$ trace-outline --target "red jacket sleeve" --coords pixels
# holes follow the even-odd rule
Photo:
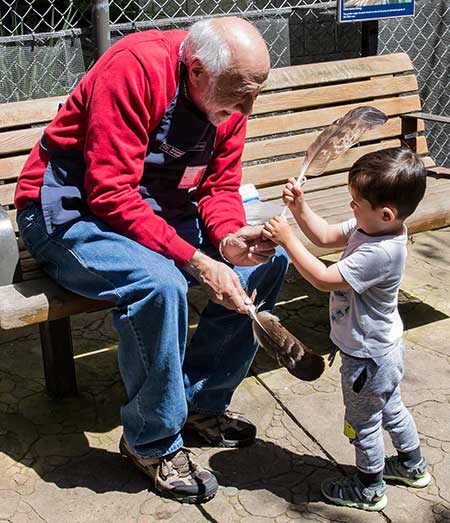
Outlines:
[[[213,244],[217,247],[221,239],[229,233],[235,232],[246,224],[245,212],[239,190],[242,178],[242,171],[241,160],[245,139],[247,118],[238,113],[234,113],[227,122],[218,128],[215,148],[213,157],[208,167],[204,180],[197,191],[196,196],[198,203],[198,208],[209,237]]]
[[[149,82],[144,69],[131,52],[124,50],[113,55],[96,77],[89,102],[89,108],[87,116],[84,155],[86,164],[85,183],[88,204],[92,212],[120,233],[175,261],[178,267],[183,267],[191,259],[196,249],[177,235],[175,229],[168,225],[166,221],[154,214],[152,208],[140,195],[139,188],[148,141],[152,99]]]

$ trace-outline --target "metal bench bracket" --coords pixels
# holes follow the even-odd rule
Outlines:
[[[0,285],[7,285],[21,280],[21,273],[18,247],[13,225],[6,211],[0,206]]]

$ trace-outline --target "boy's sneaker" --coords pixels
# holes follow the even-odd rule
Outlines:
[[[256,435],[256,426],[242,415],[238,413],[227,410],[225,413],[215,416],[193,413],[188,416],[184,429],[192,430],[208,443],[208,444],[221,447],[241,447],[249,445],[254,442]]]
[[[188,450],[183,448],[169,455],[158,458],[145,458],[135,453],[129,446],[123,435],[120,441],[120,452],[122,456],[130,458],[134,465],[153,480],[155,489],[163,496],[172,498],[183,503],[203,503],[213,498],[219,486],[214,475],[191,460]]]
[[[421,460],[418,464],[410,468],[407,467],[400,462],[397,456],[385,457],[385,464],[383,476],[385,480],[398,481],[403,483],[410,487],[421,488],[425,487],[431,482],[431,476],[428,471],[428,464],[423,456]]]
[[[381,511],[387,506],[386,483],[382,481],[376,485],[367,487],[361,482],[357,475],[349,477],[343,477],[332,479],[328,479],[322,482],[321,489],[323,495],[335,504],[370,511]]]

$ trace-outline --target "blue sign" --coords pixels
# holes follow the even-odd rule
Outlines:
[[[408,16],[414,15],[414,0],[338,0],[338,22],[352,22],[374,20],[385,18]]]

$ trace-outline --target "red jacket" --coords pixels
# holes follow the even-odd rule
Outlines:
[[[178,236],[175,230],[154,213],[150,205],[144,201],[138,191],[150,132],[156,128],[175,94],[178,80],[178,51],[186,32],[178,30],[164,32],[151,30],[126,36],[108,51],[85,76],[44,132],[49,148],[59,150],[74,150],[83,151],[86,168],[84,179],[84,187],[91,212],[107,223],[116,231],[174,260],[179,267],[183,267],[193,256],[196,248]],[[241,182],[241,159],[244,143],[247,118],[235,112],[226,123],[218,127],[214,153],[202,182],[196,192],[199,212],[212,242],[216,246],[225,235],[245,225],[245,214],[238,190]],[[18,209],[24,208],[29,200],[39,200],[44,173],[48,160],[46,153],[36,143],[19,177],[14,203]]]

